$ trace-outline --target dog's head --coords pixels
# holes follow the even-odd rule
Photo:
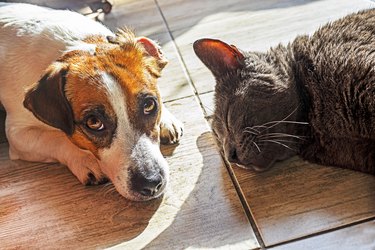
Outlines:
[[[160,118],[162,105],[156,81],[167,62],[156,43],[146,37],[136,38],[130,31],[121,31],[114,37],[94,37],[88,38],[82,48],[78,46],[64,53],[57,61],[50,65],[45,74],[26,94],[24,104],[38,119],[49,125],[64,131],[75,145],[83,149],[91,151],[99,161],[102,172],[109,177],[120,194],[132,200],[146,200],[157,197],[162,194],[168,180],[168,166],[159,149]]]

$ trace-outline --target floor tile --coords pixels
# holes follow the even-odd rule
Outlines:
[[[217,247],[243,249],[252,249],[259,246],[245,214],[239,199],[226,169],[223,165],[201,111],[194,98],[191,97],[168,103],[171,112],[176,114],[185,124],[185,134],[179,146],[163,146],[162,150],[170,165],[170,186],[163,198],[147,202],[131,202],[123,198],[114,191],[112,185],[87,187],[80,184],[63,165],[36,164],[19,161],[9,161],[7,157],[7,144],[0,144],[0,199],[2,203],[0,214],[0,236],[2,247],[9,248],[27,247],[32,248],[46,248],[52,245],[57,248],[100,248],[109,247],[135,249],[146,247],[152,249],[174,249],[178,246],[182,248],[208,248]],[[183,114],[189,109],[189,117]]]
[[[375,249],[375,220],[372,221],[342,229],[313,237],[299,241],[272,248],[269,250],[297,250],[301,249],[308,250],[314,250],[318,249],[323,250],[330,250],[334,249],[347,250],[359,249],[364,250],[371,250]]]
[[[272,169],[262,173],[258,173],[236,167],[232,168],[235,175],[250,208],[266,246],[272,245],[306,236],[375,217],[375,176],[338,168],[311,164],[296,157],[279,164]]]
[[[219,1],[201,1],[197,0],[183,1],[159,0],[160,6],[167,20],[192,80],[199,93],[203,93],[214,90],[214,78],[194,54],[192,45],[195,40],[206,37],[220,39],[243,50],[264,51],[270,47],[281,43],[285,44],[292,40],[299,34],[311,33],[327,22],[364,8],[375,7],[374,3],[364,0],[357,1],[347,0],[303,1],[276,1],[272,0],[262,1],[241,1],[237,2]],[[187,13],[182,17],[178,16],[180,12]],[[193,13],[191,18],[184,17]],[[189,7],[190,12],[185,11]]]

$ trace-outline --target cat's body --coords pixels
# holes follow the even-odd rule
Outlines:
[[[324,26],[311,36],[299,36],[287,46],[279,45],[265,53],[241,52],[235,48],[217,40],[203,39],[196,42],[194,46],[196,53],[213,73],[217,81],[215,93],[216,105],[213,127],[229,161],[247,167],[263,170],[269,168],[275,162],[297,154],[312,162],[352,169],[368,173],[375,174],[375,10],[367,10],[344,18]]]

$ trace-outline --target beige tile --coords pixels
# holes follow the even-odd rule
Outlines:
[[[234,173],[242,190],[243,194],[249,205],[264,241],[266,245],[272,245],[328,230],[345,225],[371,218],[375,218],[375,176],[338,168],[316,165],[301,160],[296,157],[277,165],[274,169],[260,173],[233,167]]]
[[[172,30],[173,35],[180,50],[194,84],[200,93],[212,91],[214,86],[214,79],[209,72],[194,54],[192,45],[195,40],[206,37],[221,39],[244,50],[266,51],[269,47],[282,43],[286,43],[292,40],[299,34],[311,33],[323,24],[357,10],[375,6],[373,2],[365,0],[355,1],[347,0],[301,1],[287,1],[277,4],[273,0],[263,1],[242,1],[238,4],[226,1],[179,1],[174,4],[170,1],[161,0],[161,7]],[[179,18],[178,13],[195,13],[194,9],[201,10],[190,18]],[[187,5],[192,7],[186,12]]]
[[[258,247],[258,244],[227,172],[221,161],[201,112],[194,98],[186,98],[168,104],[171,110],[185,123],[185,134],[179,146],[163,146],[163,152],[170,165],[170,186],[164,198],[148,202],[129,202],[112,190],[112,186],[85,187],[78,182],[65,167],[59,165],[33,164],[20,161],[9,161],[7,157],[7,144],[0,144],[0,199],[2,203],[0,213],[0,235],[2,248],[49,248],[86,249],[111,247],[130,249],[139,249],[145,247],[152,249],[201,248],[220,247],[224,248],[251,249]],[[189,110],[189,116],[185,115],[185,110]]]
[[[308,250],[317,250],[315,249],[326,250],[336,249],[345,250],[359,249],[364,250],[371,250],[375,249],[375,220],[372,221],[331,232],[321,235],[284,245],[269,249],[276,250],[297,250],[301,249]]]
[[[167,31],[165,27],[164,23],[159,11],[156,6],[153,0],[118,0],[114,1],[114,5],[112,11],[107,15],[105,15],[103,21],[106,26],[115,31],[118,28],[127,27],[135,30],[137,34],[144,36],[148,36],[154,34],[163,33]]]

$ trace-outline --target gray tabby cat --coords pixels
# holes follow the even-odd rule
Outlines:
[[[201,39],[194,43],[195,53],[210,70],[216,78],[215,97],[215,109],[213,121],[213,129],[228,161],[249,168],[261,171],[270,168],[275,162],[284,160],[296,154],[311,162],[356,170],[375,175],[375,10],[368,10],[350,15],[322,27],[311,36],[299,36],[286,46],[279,45],[264,53],[239,51],[236,47],[213,39]]]

